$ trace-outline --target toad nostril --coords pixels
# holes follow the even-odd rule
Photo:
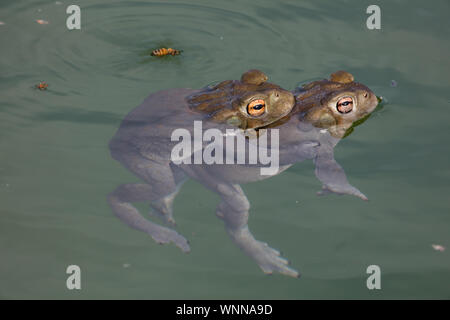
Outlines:
[[[365,99],[366,98],[368,97],[368,93],[366,92],[364,95]]]

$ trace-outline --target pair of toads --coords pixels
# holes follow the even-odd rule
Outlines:
[[[247,226],[250,204],[242,189],[240,184],[262,180],[271,177],[262,175],[258,164],[206,164],[176,163],[170,158],[175,142],[170,139],[173,131],[179,128],[194,132],[194,121],[202,121],[204,130],[211,128],[235,128],[246,131],[253,130],[257,136],[262,129],[279,129],[279,173],[296,163],[309,159],[314,160],[316,177],[323,183],[321,194],[332,193],[353,195],[367,201],[366,196],[348,182],[342,167],[334,160],[333,151],[335,146],[352,128],[355,123],[368,116],[377,106],[378,100],[374,93],[364,85],[354,81],[354,77],[349,72],[341,71],[333,73],[330,78],[313,82],[298,88],[291,92],[267,81],[267,76],[259,70],[249,70],[242,75],[240,80],[227,80],[216,85],[198,90],[188,89],[172,89],[151,94],[145,101],[126,116],[109,145],[112,157],[118,161],[143,181],[139,183],[122,184],[108,196],[108,202],[116,216],[131,227],[149,234],[157,243],[173,243],[185,252],[190,252],[189,242],[173,228],[175,224],[172,210],[173,202],[183,183],[187,178],[192,178],[219,195],[221,199],[216,212],[217,216],[224,221],[225,229],[235,244],[254,260],[266,274],[276,272],[297,278],[300,274],[288,265],[288,261],[280,256],[279,252],[253,237]],[[151,215],[159,217],[167,226],[159,225],[142,216],[132,202],[148,202],[152,208]]]

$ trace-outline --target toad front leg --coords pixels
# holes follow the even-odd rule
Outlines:
[[[248,221],[250,205],[242,189],[239,185],[222,182],[218,182],[211,176],[203,171],[196,171],[196,178],[209,188],[214,190],[221,196],[222,200],[217,209],[217,216],[223,220],[225,224],[225,229],[235,244],[258,264],[264,273],[271,274],[275,272],[294,277],[299,277],[299,273],[288,266],[289,262],[280,256],[280,252],[268,246],[268,244],[255,239],[248,228]]]
[[[332,149],[324,147],[320,147],[314,160],[316,169],[314,170],[317,177],[323,184],[322,190],[317,194],[322,195],[329,193],[346,194],[353,195],[363,200],[369,200],[366,196],[356,188],[351,185],[348,181],[345,173],[343,169],[335,160],[333,154]]]

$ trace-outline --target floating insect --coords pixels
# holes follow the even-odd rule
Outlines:
[[[151,55],[154,56],[162,57],[163,56],[170,55],[175,56],[173,55],[178,55],[182,52],[180,51],[175,49],[169,48],[160,48],[152,51]]]
[[[43,91],[43,90],[47,90],[48,86],[49,85],[45,82],[41,82],[35,86],[35,88]]]
[[[37,23],[42,25],[46,25],[50,23],[49,22],[45,20],[39,19],[35,21],[37,22]]]

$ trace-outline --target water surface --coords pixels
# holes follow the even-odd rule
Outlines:
[[[68,2],[3,0],[0,5],[0,72],[0,298],[112,298],[167,299],[226,298],[243,299],[364,298],[450,298],[450,213],[449,188],[450,57],[448,1],[380,1],[383,29],[372,31],[365,28],[367,1],[188,1],[133,1],[81,0],[82,31],[68,31],[65,24]],[[264,275],[256,265],[232,244],[214,213],[218,197],[192,180],[185,184],[174,206],[179,231],[190,239],[192,252],[186,256],[173,246],[157,246],[148,236],[128,228],[115,218],[104,199],[117,185],[138,180],[110,156],[107,145],[123,117],[153,91],[178,87],[198,88],[222,79],[237,79],[243,71],[253,68],[262,69],[272,81],[288,89],[343,68],[387,100],[388,104],[339,144],[334,153],[352,183],[369,197],[369,203],[349,196],[316,197],[315,192],[321,188],[310,162],[300,163],[275,178],[243,186],[251,203],[250,226],[255,236],[278,248],[303,275],[301,279]],[[74,263],[82,268],[82,291],[66,290],[66,267]],[[366,268],[373,263],[382,269],[382,290],[370,291],[366,288]],[[182,55],[165,59],[151,59],[147,53],[161,45],[184,50]],[[38,81],[48,81],[49,89],[43,92],[32,88]],[[432,243],[448,247],[445,252],[434,251]],[[36,18],[49,21],[48,26],[35,23]],[[140,205],[143,213],[150,208]]]

